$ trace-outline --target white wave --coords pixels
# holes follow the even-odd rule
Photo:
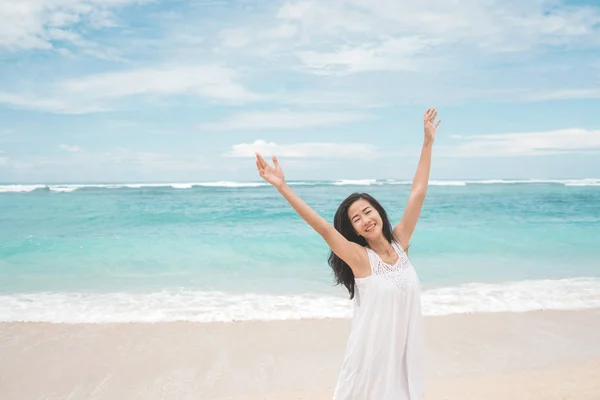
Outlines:
[[[50,191],[59,192],[65,192],[65,193],[77,191],[76,190],[79,188],[75,187],[59,187],[51,186],[49,187]]]
[[[86,185],[86,187],[96,187],[112,189],[127,188],[137,189],[144,188],[167,188],[169,187],[177,189],[190,189],[194,187],[258,187],[267,185],[267,183],[255,182],[245,182],[223,181],[215,181],[215,182],[175,183],[140,183],[118,184],[94,185]]]
[[[100,188],[117,189],[128,188],[132,189],[149,188],[167,188],[184,189],[191,188],[193,184],[185,183],[130,183],[126,184],[117,184],[95,185],[87,185],[84,187],[93,187]]]
[[[41,184],[29,185],[23,185],[18,184],[14,185],[0,185],[0,193],[17,192],[30,192],[38,189],[45,188],[46,188],[46,185]]]
[[[520,312],[539,310],[573,310],[600,307],[600,278],[574,278],[558,280],[535,280],[511,282],[500,284],[468,283],[456,287],[438,288],[426,291],[423,297],[423,308],[428,315],[443,315],[461,313]]]
[[[364,186],[377,185],[377,184],[381,185],[382,183],[377,181],[376,179],[364,179],[354,180],[347,179],[343,180],[334,181],[332,185],[341,186],[347,185]]]
[[[494,179],[489,180],[475,180],[465,181],[469,184],[485,184],[489,185],[494,184],[519,184],[524,183],[522,184],[531,183],[557,183],[556,181],[548,180],[536,180],[532,179],[528,180],[512,180]]]
[[[41,293],[8,295],[0,296],[0,321],[7,322],[32,321],[41,322],[72,323],[151,322],[185,321],[206,322],[228,322],[242,320],[277,320],[337,317],[349,317],[351,313],[348,301],[342,298],[315,296],[283,296],[252,294],[235,294],[219,292],[175,291],[164,291],[145,294],[121,293],[93,294],[69,293]]]
[[[565,186],[600,186],[600,179],[570,179],[572,180],[564,179],[533,179],[511,180],[495,179],[497,180],[478,180],[466,181],[467,184],[561,184]]]
[[[220,181],[216,182],[182,183],[130,183],[108,184],[71,184],[49,185],[42,184],[30,185],[0,185],[0,193],[17,192],[30,192],[39,189],[48,189],[54,192],[73,192],[85,188],[114,189],[120,189],[163,188],[186,189],[190,189],[194,187],[228,187],[232,188],[239,187],[259,187],[269,185],[264,182],[241,182]]]
[[[327,184],[327,182],[319,181],[290,181],[289,180],[288,185],[293,186],[315,186],[320,185]]]
[[[83,188],[117,189],[130,188],[128,189],[157,188],[191,189],[195,187],[252,188],[270,186],[265,182],[214,181],[208,182],[154,183],[122,183],[100,184],[20,184],[0,185],[0,193],[21,192],[30,192],[40,189],[48,189],[53,192],[74,192]],[[481,180],[431,180],[428,185],[435,186],[455,186],[460,187],[468,185],[483,185],[532,184],[556,184],[575,187],[592,186],[600,186],[600,179],[589,178],[585,179],[572,179],[568,180],[548,179],[506,180],[501,179]],[[326,185],[343,186],[401,185],[411,185],[413,181],[389,179],[385,180],[369,179],[344,179],[333,181],[290,181],[289,185],[304,186]]]
[[[436,186],[466,186],[468,182],[462,181],[441,181],[431,180],[433,181],[429,181],[429,185]]]
[[[237,294],[220,292],[203,292],[187,290],[147,293],[41,293],[0,295],[0,321],[7,322],[101,323],[191,321],[204,322],[225,322],[249,320],[280,320],[334,318],[350,318],[352,314],[352,302],[343,297],[310,294],[300,295]],[[424,290],[422,298],[423,314],[431,316],[467,313],[522,312],[536,310],[573,310],[600,307],[600,278],[575,278],[573,279],[524,281],[495,284],[471,283],[457,286]]]
[[[223,181],[219,181],[217,182],[211,182],[197,183],[193,184],[194,186],[211,187],[226,187],[230,188],[245,187],[258,187],[270,185],[265,182],[245,182]]]
[[[507,179],[491,179],[489,180],[463,180],[433,180],[429,181],[429,185],[438,186],[461,186],[482,184],[485,185],[492,185],[496,184],[500,185],[515,184],[561,184],[567,186],[600,186],[600,179],[577,179],[573,180],[547,179],[515,179],[511,180]]]
[[[565,187],[566,186],[600,186],[600,179],[583,179],[579,180],[568,180],[564,182]]]

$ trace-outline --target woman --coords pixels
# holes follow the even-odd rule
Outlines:
[[[430,171],[432,147],[436,130],[441,121],[435,122],[437,111],[429,108],[424,116],[424,141],[418,166],[412,185],[409,198],[401,220],[392,228],[385,211],[377,201],[367,194],[354,193],[344,200],[336,212],[333,226],[320,216],[286,185],[284,174],[275,156],[271,167],[258,153],[256,163],[261,177],[275,187],[298,213],[327,243],[331,250],[329,262],[334,271],[337,282],[345,286],[354,300],[354,317],[343,363],[334,394],[334,400],[422,400],[425,384],[423,363],[424,353],[419,281],[416,273],[407,255],[407,250],[425,198]]]

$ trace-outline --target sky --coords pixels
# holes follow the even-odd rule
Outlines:
[[[431,179],[567,179],[600,178],[600,5],[599,1],[521,0],[253,0],[18,0],[0,0],[0,183],[171,182],[240,181],[259,180],[253,156],[256,150],[265,156],[277,155],[288,179],[411,179],[415,172],[423,140],[423,115],[429,106],[437,108],[441,120],[433,150]]]

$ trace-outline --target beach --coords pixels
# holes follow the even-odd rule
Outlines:
[[[350,325],[350,319],[323,319],[319,320],[257,321],[215,323],[174,322],[158,323],[91,324],[0,323],[0,396],[3,400],[40,399],[219,399],[241,400],[310,399],[318,400],[331,398]],[[427,378],[426,399],[525,399],[530,400],[565,399],[590,400],[600,398],[600,308],[575,311],[535,311],[520,313],[486,313],[425,317]]]
[[[600,0],[466,1],[322,0],[0,0],[0,395],[0,400],[335,400],[439,400],[600,400]]]
[[[272,188],[260,182],[203,182],[186,184],[69,185],[57,186],[0,185],[0,400],[129,400],[133,399],[314,400],[331,399],[343,358],[353,310],[344,287],[334,286],[326,244]],[[433,181],[408,254],[419,276],[426,337],[426,400],[599,400],[600,392],[600,278],[598,237],[600,180],[560,181]],[[389,180],[339,181],[301,181],[290,183],[311,206],[331,222],[338,203],[350,193],[367,191],[384,204],[392,220],[400,219],[410,187],[409,182]]]

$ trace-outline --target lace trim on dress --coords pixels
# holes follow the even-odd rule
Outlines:
[[[406,289],[411,281],[411,276],[409,273],[410,262],[406,254],[404,253],[396,242],[392,242],[392,245],[398,255],[398,260],[392,265],[385,263],[376,252],[371,249],[367,248],[371,265],[372,275],[380,276],[389,281],[399,288]]]

